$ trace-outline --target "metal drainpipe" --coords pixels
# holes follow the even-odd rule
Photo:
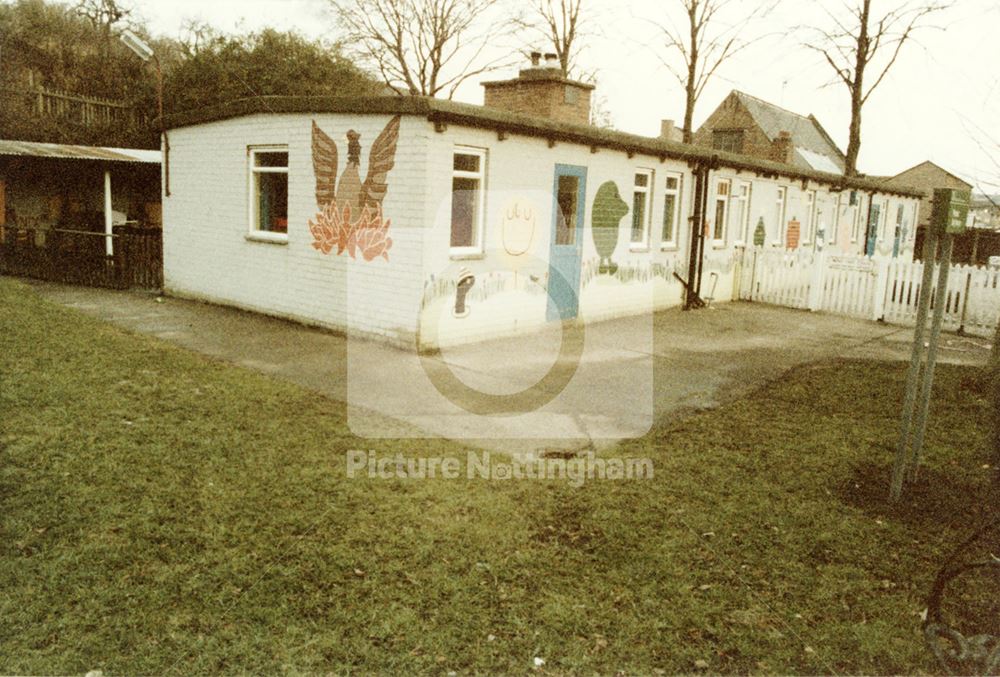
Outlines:
[[[703,275],[705,242],[706,235],[705,228],[709,206],[709,186],[710,170],[715,168],[717,160],[714,156],[710,164],[703,167],[703,175],[701,183],[702,193],[701,206],[702,204],[702,213],[699,225],[701,235],[699,239],[697,278],[695,289],[700,305],[705,305],[701,301],[701,291]]]
[[[684,310],[689,310],[695,305],[698,292],[695,288],[700,260],[700,253],[703,236],[704,221],[703,216],[704,212],[702,200],[705,177],[703,164],[699,161],[694,168],[695,187],[694,192],[694,212],[691,218],[691,236],[689,246],[689,261]]]
[[[698,160],[694,167],[695,186],[694,197],[695,201],[690,248],[687,292],[685,299],[684,310],[706,306],[700,295],[703,273],[706,215],[708,207],[709,194],[710,172],[719,167],[719,160],[718,155],[713,155],[710,160]]]

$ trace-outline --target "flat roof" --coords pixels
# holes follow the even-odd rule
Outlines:
[[[20,156],[65,159],[128,162],[159,164],[161,160],[161,151],[155,150],[116,148],[20,141],[16,140],[0,140],[0,156]]]
[[[763,177],[786,177],[792,180],[812,180],[834,186],[839,189],[855,189],[913,197],[924,197],[924,191],[916,188],[892,186],[864,177],[849,178],[839,174],[805,169],[785,164],[654,137],[647,137],[585,125],[572,124],[480,106],[426,97],[406,96],[387,96],[358,98],[265,96],[240,99],[216,106],[173,114],[165,117],[166,128],[173,129],[257,114],[269,115],[296,114],[410,115],[424,117],[442,131],[450,124],[487,129],[506,134],[517,134],[546,139],[551,143],[563,142],[621,151],[630,155],[643,154],[664,159],[673,159],[755,172]]]

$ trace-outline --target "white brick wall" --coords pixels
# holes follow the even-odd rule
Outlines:
[[[403,117],[394,168],[388,175],[389,188],[383,204],[384,215],[391,220],[389,261],[380,258],[369,262],[334,253],[324,255],[314,248],[307,222],[317,214],[311,152],[311,122],[313,118],[338,144],[339,160],[338,175],[345,168],[347,159],[346,131],[352,127],[362,135],[361,176],[366,175],[369,147],[391,116],[295,115],[258,115],[178,129],[171,132],[171,197],[164,200],[164,284],[171,293],[200,298],[352,332],[374,334],[405,343],[415,332],[422,280],[422,229],[418,227],[423,209],[423,169],[426,140],[426,122],[413,117]],[[287,245],[247,240],[249,225],[248,145],[287,144],[289,151],[289,217]]]
[[[289,114],[252,116],[171,130],[171,197],[164,200],[164,246],[165,286],[172,292],[412,345],[415,333],[426,347],[531,330],[545,321],[546,296],[529,277],[545,277],[553,224],[553,182],[556,163],[587,167],[583,249],[583,279],[580,314],[589,321],[680,304],[683,290],[670,271],[686,276],[694,180],[687,163],[622,152],[559,142],[550,148],[546,140],[512,135],[501,141],[495,132],[452,125],[439,134],[425,118],[404,115],[383,212],[391,221],[389,262],[353,260],[346,255],[324,255],[313,248],[308,222],[317,212],[311,154],[311,119],[338,143],[340,173],[347,164],[347,129],[361,133],[361,174],[364,179],[370,146],[391,116]],[[604,181],[615,181],[623,200],[631,207],[634,173],[642,168],[653,171],[649,248],[634,250],[628,244],[632,213],[623,217],[614,260],[620,267],[648,271],[655,263],[661,276],[642,276],[626,284],[607,276],[587,276],[598,258],[591,231],[591,209],[596,192]],[[289,229],[287,245],[248,241],[248,145],[287,144],[289,151]],[[457,145],[487,149],[484,255],[476,257],[454,258],[450,252],[450,206],[453,153]],[[749,239],[760,217],[766,222],[768,247],[778,238],[775,207],[777,185],[788,187],[787,220],[797,216],[804,224],[801,181],[766,179],[724,168],[711,174],[707,220],[713,222],[716,179],[732,179],[735,194],[740,181],[752,181]],[[703,292],[719,301],[731,300],[737,273],[735,250],[744,238],[730,204],[730,223],[724,245],[716,248],[708,234]],[[503,252],[502,225],[505,209],[513,200],[532,206],[538,214],[529,257],[510,257]],[[676,248],[660,246],[667,171],[683,174]],[[468,267],[478,279],[469,298],[473,312],[463,320],[452,317],[454,280],[460,267]],[[838,197],[824,185],[808,181],[804,189],[815,189],[831,229]],[[865,217],[858,243],[849,242],[851,209],[841,214],[836,247],[854,252],[864,240]],[[889,198],[886,216],[890,250],[897,204],[904,203],[905,219],[912,220],[912,199]],[[867,216],[867,198],[859,206]],[[907,239],[912,250],[912,224]]]

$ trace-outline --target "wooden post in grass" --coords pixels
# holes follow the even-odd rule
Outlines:
[[[893,471],[891,485],[891,498],[896,501],[901,496],[903,480],[909,455],[913,415],[916,401],[924,349],[924,336],[930,301],[934,265],[937,255],[938,231],[928,227],[923,248],[923,270],[918,303],[918,310],[909,370],[906,383],[900,434]]]
[[[916,480],[921,460],[932,391],[937,352],[944,309],[947,298],[947,289],[953,245],[953,236],[947,232],[944,237],[930,338],[921,398],[916,421],[912,460],[908,467],[911,481]]]
[[[970,192],[950,189],[935,189],[933,211],[924,248],[924,266],[913,348],[904,401],[899,442],[897,448],[890,488],[890,497],[897,501],[901,495],[904,478],[915,480],[922,453],[933,383],[934,370],[947,290],[954,234],[964,232],[970,199]],[[936,241],[939,236],[944,240],[939,263],[940,267],[928,353],[921,384],[921,365],[924,347],[923,335],[926,329],[927,308],[930,300]],[[921,398],[914,425],[913,417],[918,388]],[[913,439],[912,453],[909,445]]]

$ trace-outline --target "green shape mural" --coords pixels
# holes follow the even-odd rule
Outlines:
[[[618,269],[618,265],[613,262],[611,258],[617,246],[621,219],[630,211],[627,203],[622,200],[616,184],[612,181],[607,181],[599,187],[595,196],[591,212],[592,216],[591,230],[596,250],[600,257],[599,274],[614,274]]]
[[[758,222],[754,231],[753,240],[753,245],[759,247],[764,245],[766,237],[766,230],[763,218],[761,217]]]

